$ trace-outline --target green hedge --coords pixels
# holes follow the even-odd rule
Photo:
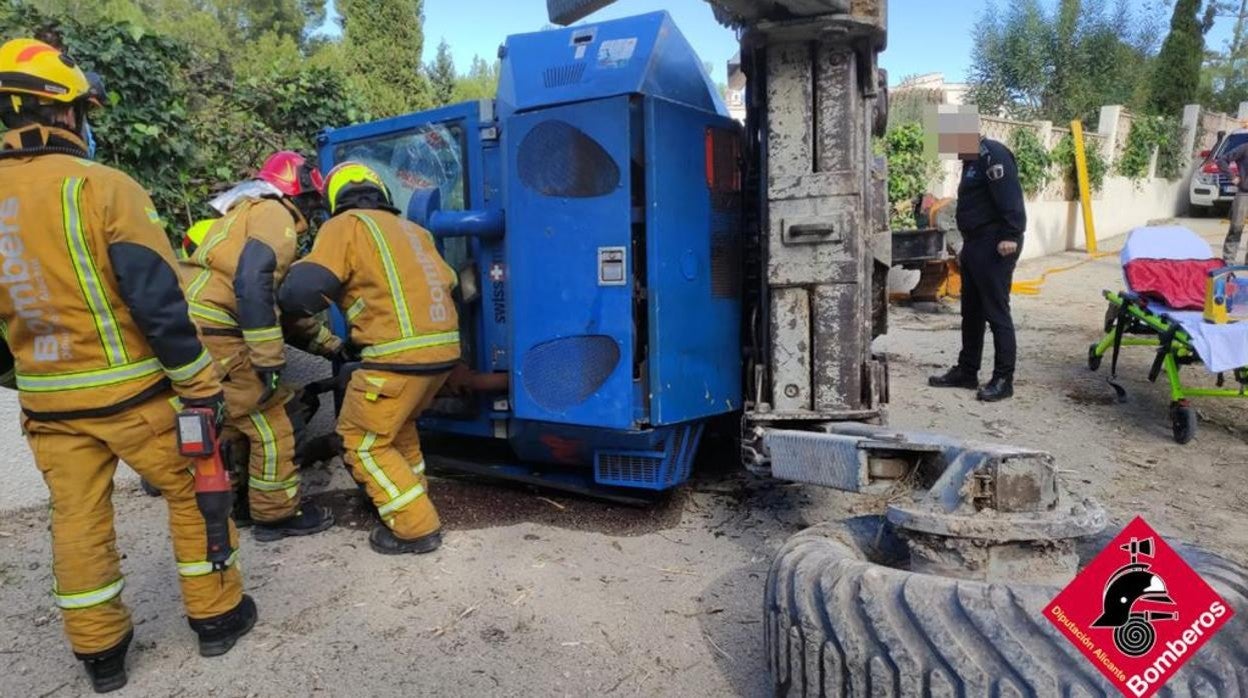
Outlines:
[[[238,81],[226,57],[198,55],[191,47],[124,22],[83,24],[70,16],[50,16],[29,5],[0,4],[0,37],[6,39],[43,32],[60,36],[67,51],[86,68],[102,74],[108,93],[108,105],[91,113],[91,120],[98,145],[97,160],[130,173],[151,192],[172,240],[178,240],[187,225],[210,212],[206,203],[212,193],[250,175],[267,152],[288,147],[312,156],[315,136],[323,127],[343,125],[367,118],[337,72],[305,62],[292,66],[286,61],[248,72],[256,76]]]

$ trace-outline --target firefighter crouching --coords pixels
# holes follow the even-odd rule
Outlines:
[[[321,175],[296,153],[285,151],[269,156],[255,181],[245,182],[212,203],[223,216],[210,224],[192,255],[182,261],[191,315],[199,326],[206,347],[226,375],[223,382],[228,422],[250,441],[247,488],[253,534],[257,541],[273,541],[288,536],[307,536],[332,527],[333,516],[327,507],[301,503],[300,478],[294,461],[297,433],[303,421],[292,390],[282,383],[286,339],[299,348],[330,357],[341,348],[341,341],[316,320],[281,323],[276,303],[276,290],[297,254],[298,237],[309,232],[308,220],[321,205]]]
[[[221,414],[223,392],[211,359],[199,340],[179,284],[172,253],[148,194],[126,174],[86,159],[86,107],[91,100],[88,79],[70,59],[51,46],[29,39],[17,39],[0,46],[0,117],[9,129],[0,146],[0,288],[0,334],[4,341],[0,371],[19,390],[23,430],[50,494],[54,598],[75,656],[83,661],[96,692],[115,690],[126,683],[125,656],[133,635],[130,614],[120,597],[124,585],[113,524],[113,476],[120,457],[164,494],[185,609],[205,657],[226,653],[256,620],[256,606],[244,593],[234,558],[218,573],[207,560],[205,522],[196,504],[190,461],[179,454],[175,433],[176,405],[203,406]]]
[[[331,301],[344,309],[350,330],[350,344],[358,349],[363,363],[352,375],[342,403],[337,430],[343,441],[344,460],[372,499],[384,524],[375,527],[369,537],[371,548],[382,554],[425,553],[440,546],[440,520],[427,492],[425,465],[415,424],[417,416],[429,406],[460,354],[457,313],[451,295],[457,277],[439,255],[429,232],[398,216],[384,182],[371,169],[356,163],[342,163],[326,177],[326,198],[332,217],[321,227],[310,255],[293,265],[278,294],[283,313],[307,317],[324,310]]]

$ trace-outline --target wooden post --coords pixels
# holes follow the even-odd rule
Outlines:
[[[1080,120],[1073,120],[1071,124],[1071,128],[1074,150],[1077,180],[1084,224],[1086,247],[1089,254],[1093,255],[1097,253],[1097,248],[1091,197],[1082,124]]]

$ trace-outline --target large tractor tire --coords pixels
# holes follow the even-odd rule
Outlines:
[[[812,527],[790,539],[772,566],[765,593],[766,643],[774,692],[779,696],[1119,696],[1119,691],[1042,616],[1042,609],[1059,592],[1055,587],[1023,583],[986,583],[915,573],[904,569],[908,555],[903,544],[878,517],[864,517]],[[1248,570],[1219,556],[1189,547],[1174,547],[1238,614],[1164,686],[1158,695],[1248,696]],[[1087,546],[1089,555],[1099,550],[1095,541]]]

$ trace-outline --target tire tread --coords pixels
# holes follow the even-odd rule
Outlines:
[[[796,535],[783,547],[769,574],[765,603],[767,655],[776,696],[1011,696],[1015,695],[1116,696],[1118,692],[1057,630],[1042,619],[1039,612],[1057,590],[1037,585],[988,583],[918,574],[870,563],[847,530],[835,524],[823,524]],[[1158,695],[1248,696],[1248,569],[1203,550],[1182,547],[1183,557],[1220,590],[1227,603],[1240,614],[1171,680]]]

